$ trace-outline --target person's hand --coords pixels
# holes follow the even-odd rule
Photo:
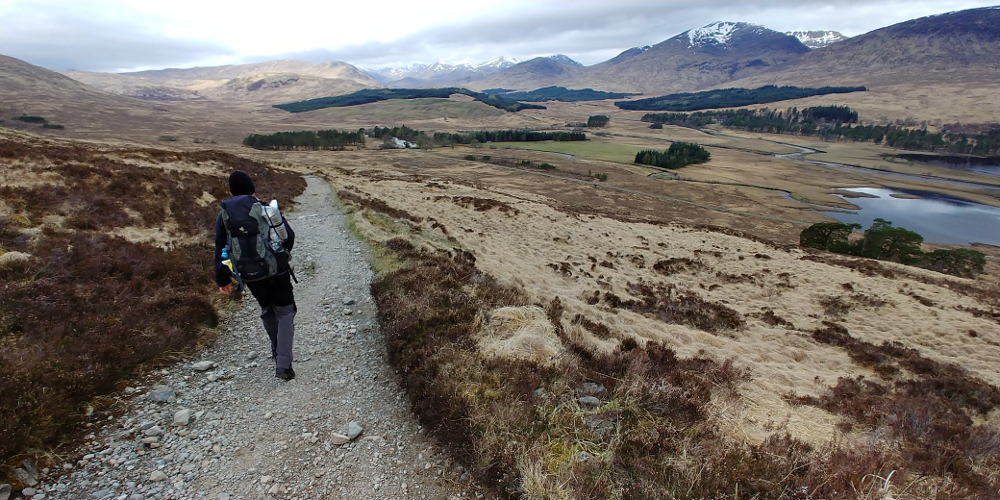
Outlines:
[[[228,296],[231,294],[232,290],[232,284],[228,284],[222,287],[219,287],[220,292],[224,295]]]

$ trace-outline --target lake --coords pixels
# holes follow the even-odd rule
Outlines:
[[[849,212],[819,211],[843,223],[858,223],[867,229],[876,217],[893,222],[893,226],[906,228],[923,236],[925,242],[966,245],[972,243],[983,243],[1000,246],[1000,208],[993,207],[931,192],[911,190],[876,188],[850,188],[842,190],[876,196],[872,198],[844,198],[849,202],[860,207],[859,211]],[[916,199],[893,198],[893,193],[920,197]]]

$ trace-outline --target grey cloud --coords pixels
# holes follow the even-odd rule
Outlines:
[[[187,40],[172,38],[145,30],[142,24],[124,23],[120,20],[86,8],[84,4],[72,4],[56,9],[47,9],[43,13],[16,11],[5,14],[4,28],[0,34],[0,52],[46,68],[61,70],[114,71],[124,69],[149,67],[185,66],[207,58],[231,56],[235,53],[228,47],[199,40]],[[15,22],[17,18],[34,16],[33,23]]]
[[[732,0],[669,0],[663,1],[615,0],[538,1],[486,17],[455,18],[450,22],[396,40],[362,43],[334,48],[309,48],[277,56],[245,57],[221,43],[171,38],[142,27],[148,20],[88,11],[88,6],[103,5],[82,0],[44,11],[44,24],[12,22],[19,16],[6,11],[0,38],[0,52],[54,69],[116,70],[121,68],[187,66],[208,60],[226,60],[227,64],[285,58],[319,61],[338,60],[369,68],[435,61],[483,61],[502,55],[521,59],[563,53],[585,64],[597,64],[632,46],[653,45],[683,32],[719,20],[755,22],[780,31],[796,29],[835,29],[853,36],[896,22],[937,12],[989,5],[990,0],[801,0],[736,1]],[[27,1],[22,8],[37,17],[40,9]]]

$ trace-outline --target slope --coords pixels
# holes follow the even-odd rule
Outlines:
[[[774,66],[797,59],[810,50],[795,38],[754,24],[725,22],[717,22],[702,28],[681,33],[646,50],[630,50],[609,61],[596,65],[586,73],[558,83],[569,88],[591,87],[597,89],[628,92],[665,93],[695,90],[756,74]]]
[[[722,86],[756,87],[767,84],[815,86],[830,85],[861,85],[869,87],[871,94],[840,101],[862,107],[862,118],[884,120],[905,119],[975,122],[1000,121],[1000,82],[1000,8],[982,8],[955,12],[907,21],[833,44],[804,55],[798,60]]]
[[[581,76],[587,72],[586,68],[564,56],[554,56],[552,57],[539,57],[512,66],[484,80],[475,82],[470,86],[476,89],[501,88],[520,90],[531,90],[552,85]]]

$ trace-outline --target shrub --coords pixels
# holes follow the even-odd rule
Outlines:
[[[25,115],[21,115],[16,117],[13,119],[20,121],[30,123],[46,123],[46,118],[40,116],[30,115]]]
[[[650,129],[654,129],[659,130],[664,128],[662,123],[656,122],[657,123],[652,123],[649,127]]]
[[[64,125],[58,124],[45,123],[44,125],[43,123],[43,128],[48,129],[65,129]]]
[[[606,182],[608,178],[607,174],[605,173],[597,173],[599,174],[594,174],[594,178],[602,182]]]
[[[467,160],[474,161],[478,158],[474,155],[465,155],[464,159]]]
[[[553,165],[546,162],[539,165],[538,168],[544,170],[553,170],[557,168],[557,167]]]

